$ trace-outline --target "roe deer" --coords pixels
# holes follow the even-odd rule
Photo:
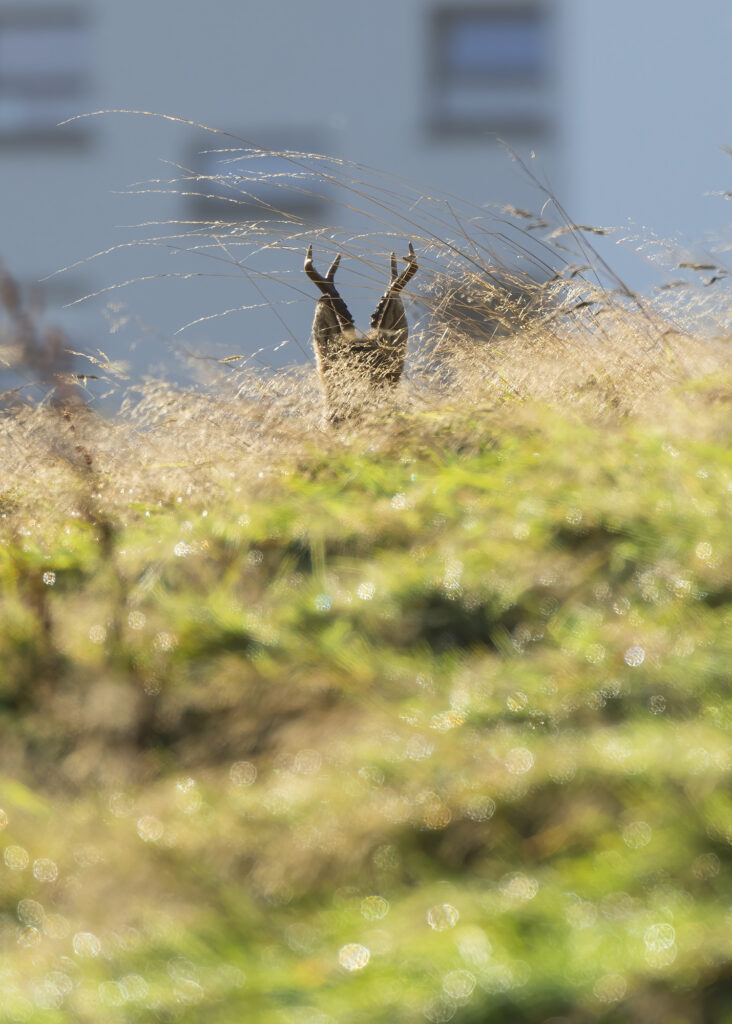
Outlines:
[[[352,317],[334,285],[334,279],[341,257],[339,252],[324,278],[314,268],[312,257],[312,244],[308,249],[305,261],[305,271],[322,293],[317,303],[312,332],[318,371],[324,395],[326,420],[337,423],[357,413],[359,409],[376,402],[383,393],[396,387],[403,371],[407,348],[408,328],[403,302],[399,294],[418,269],[413,247],[409,242],[409,255],[403,258],[408,265],[398,274],[396,255],[391,253],[391,281],[371,318],[371,328],[365,335],[357,330]]]

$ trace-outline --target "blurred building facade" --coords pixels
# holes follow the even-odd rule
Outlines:
[[[178,271],[176,239],[155,247],[125,244],[139,238],[176,233],[169,224],[210,215],[194,195],[168,194],[180,167],[204,173],[216,168],[202,150],[212,142],[190,125],[131,115],[94,116],[57,125],[73,115],[112,109],[160,112],[223,129],[267,147],[321,152],[376,167],[472,201],[535,208],[543,201],[498,142],[499,135],[526,157],[578,221],[652,228],[663,237],[680,230],[696,241],[723,222],[725,208],[706,194],[732,181],[732,166],[720,147],[732,141],[728,49],[732,34],[732,8],[726,0],[642,0],[383,0],[335,5],[329,0],[217,0],[207,5],[181,0],[24,0],[0,5],[0,255],[27,289],[62,267],[74,266],[43,284],[46,304],[79,346],[103,349],[139,368],[168,359],[172,333],[184,323],[240,305],[236,276],[218,276],[210,258],[198,277],[169,283],[159,278]],[[282,323],[266,309],[199,325],[194,340],[225,339],[230,350],[274,349],[283,337]],[[304,298],[287,311],[290,332],[306,336],[312,310]],[[62,304],[138,277],[150,279],[59,312]],[[327,202],[304,212],[316,223],[330,220]],[[120,195],[134,182],[146,182],[141,195]],[[91,254],[120,245],[110,256],[88,261]]]

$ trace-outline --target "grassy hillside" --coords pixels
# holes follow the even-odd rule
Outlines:
[[[0,361],[28,364],[47,389],[0,396],[0,855],[0,1022],[63,1024],[384,1024],[453,1021],[457,1024],[732,1024],[732,910],[730,440],[729,307],[711,288],[722,272],[695,288],[689,278],[710,268],[681,261],[661,299],[638,300],[588,245],[592,230],[507,208],[485,232],[478,212],[384,175],[365,187],[366,169],[327,164],[327,188],[346,187],[350,213],[367,216],[363,233],[318,232],[317,251],[342,249],[359,286],[383,290],[389,260],[377,231],[407,230],[420,260],[420,306],[407,375],[392,405],[336,430],[323,426],[314,372],[250,373],[239,355],[199,364],[216,370],[206,391],[131,380],[100,351],[72,377],[58,335],[43,341],[5,278],[0,291],[10,328],[0,334]],[[234,276],[257,264],[236,255],[244,245],[256,256],[264,228],[191,224],[147,243],[212,251]],[[299,263],[314,232],[291,224],[269,248]],[[119,399],[116,415],[94,412],[96,397],[112,389]],[[500,243],[525,267],[520,272],[495,256]],[[304,164],[288,155],[300,188]]]
[[[122,426],[37,408],[8,414],[3,424],[0,670],[1,1020],[277,1022],[732,1021],[730,724],[729,385],[719,374],[700,383],[667,387],[653,414],[615,418],[487,391],[485,401],[389,414],[338,438],[317,431],[263,459],[239,450],[216,462],[198,432],[207,430],[205,400],[178,396],[175,420]],[[217,404],[218,451],[237,429]]]

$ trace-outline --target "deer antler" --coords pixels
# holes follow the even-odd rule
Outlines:
[[[412,244],[411,242],[408,243],[409,255],[402,258],[407,262],[407,266],[399,276],[397,272],[397,263],[395,254],[391,253],[391,280],[389,288],[389,292],[394,293],[401,291],[417,271],[418,265]]]
[[[385,318],[395,322],[402,319],[404,315],[401,299],[397,299],[398,294],[415,274],[418,268],[416,256],[411,242],[408,243],[409,254],[403,258],[407,264],[402,273],[398,274],[396,254],[390,253],[391,278],[389,287],[382,297],[371,319],[371,327],[377,329],[383,325]],[[395,302],[399,303],[398,307]]]
[[[334,279],[341,257],[338,253],[324,278],[313,266],[312,246],[308,247],[304,265],[305,271],[321,293],[316,305],[312,334],[318,372],[324,394],[327,420],[335,424],[357,413],[359,408],[376,400],[378,394],[396,387],[403,371],[407,348],[408,328],[403,302],[399,294],[418,269],[417,260],[411,243],[409,243],[409,254],[403,258],[407,265],[399,275],[396,255],[392,253],[390,259],[390,283],[371,318],[371,330],[364,334],[357,332],[353,320],[335,286]]]
[[[334,284],[334,276],[340,262],[341,256],[339,252],[330,267],[325,278],[321,277],[314,266],[312,258],[312,244],[308,247],[304,267],[307,274],[316,285],[324,294],[332,296],[337,294]]]
[[[304,266],[305,272],[328,300],[338,320],[341,329],[354,326],[354,321],[345,303],[340,296],[334,284],[334,278],[341,259],[341,253],[337,254],[324,278],[315,269],[312,258],[312,244],[308,248]]]

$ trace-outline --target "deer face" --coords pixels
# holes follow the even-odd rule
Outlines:
[[[326,418],[331,422],[338,422],[354,415],[366,405],[375,403],[385,391],[395,388],[402,374],[406,355],[408,328],[404,307],[399,294],[418,269],[413,247],[409,242],[409,255],[404,258],[407,264],[402,273],[398,273],[396,257],[392,252],[390,283],[371,318],[370,330],[365,334],[358,332],[352,317],[334,285],[334,277],[341,258],[339,253],[324,278],[314,269],[311,245],[308,250],[305,262],[305,271],[322,293],[317,303],[313,327],[313,340],[318,371],[324,395]]]

